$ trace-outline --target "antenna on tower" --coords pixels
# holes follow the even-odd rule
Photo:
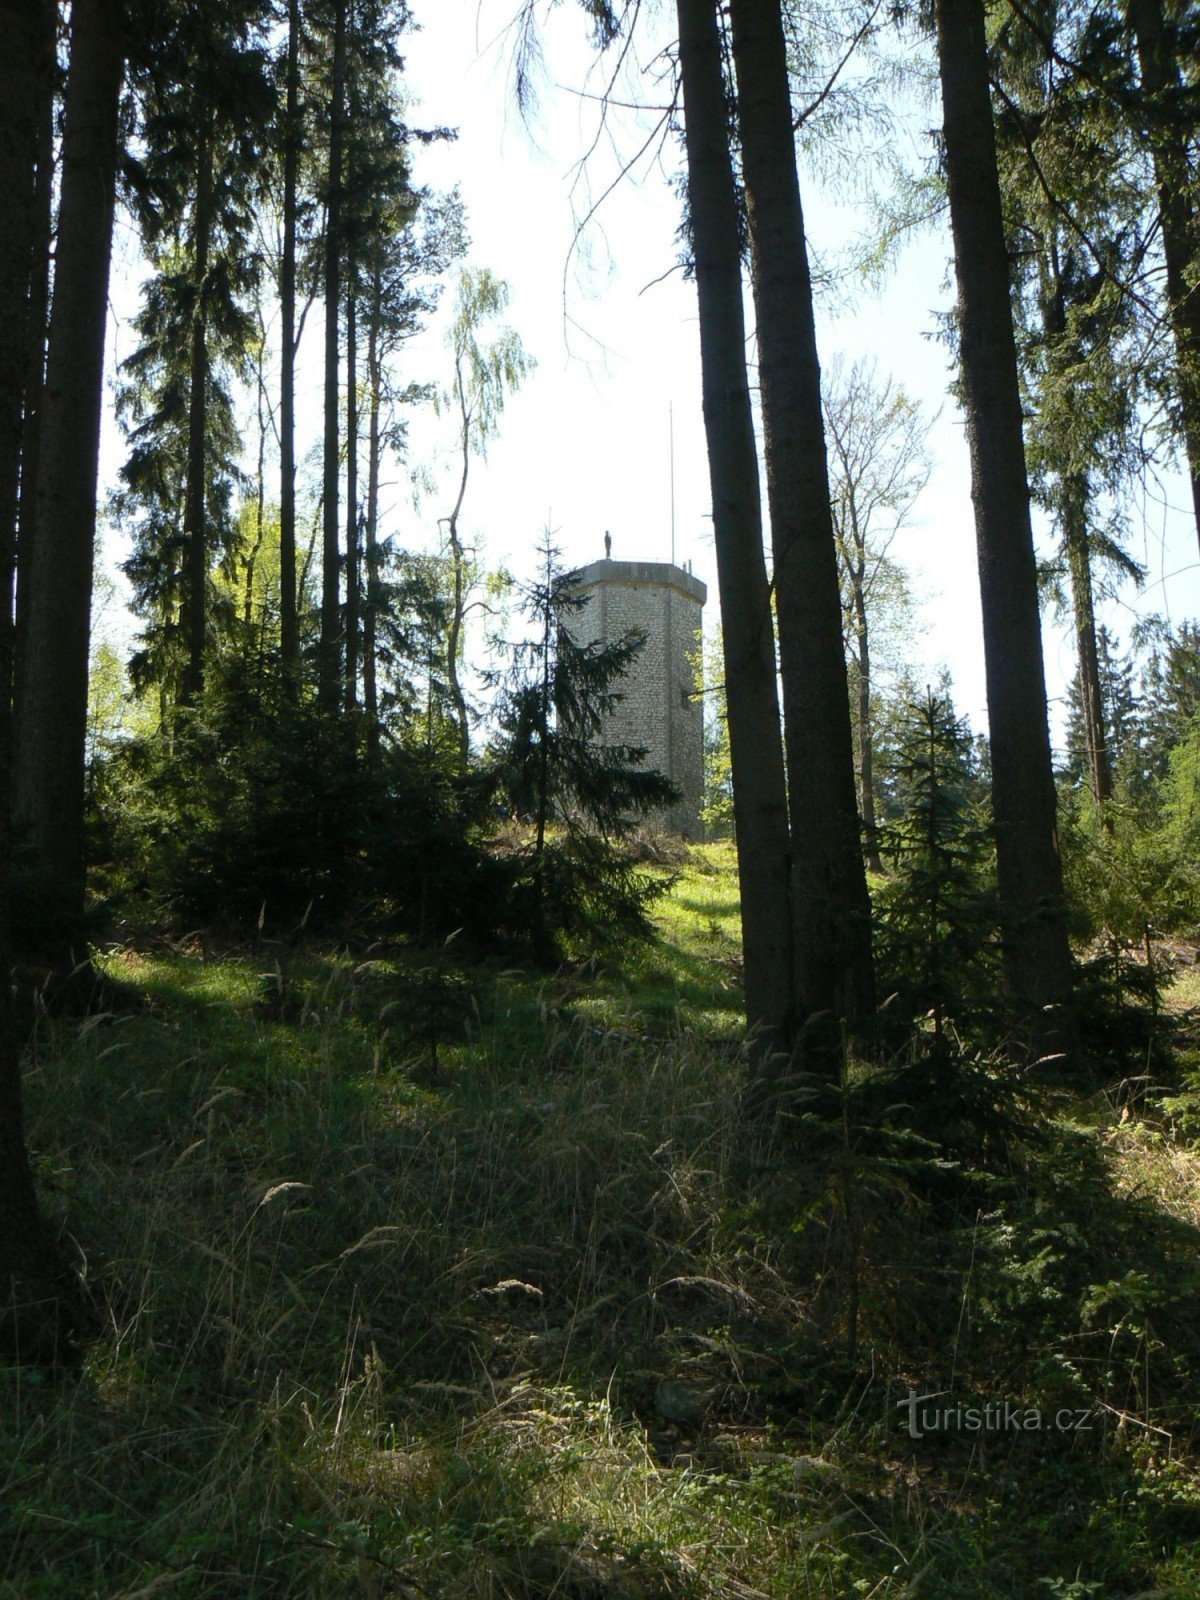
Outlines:
[[[669,401],[669,471],[670,493],[670,555],[671,565],[675,564],[675,485],[674,462],[673,413],[673,403]]]

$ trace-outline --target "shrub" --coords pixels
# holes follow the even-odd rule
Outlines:
[[[146,902],[176,926],[213,925],[288,934],[301,924],[329,932],[365,918],[373,927],[418,937],[442,937],[458,928],[482,935],[503,918],[506,868],[476,837],[489,805],[485,788],[477,779],[456,777],[440,756],[395,746],[369,755],[357,718],[324,719],[310,702],[289,699],[275,679],[237,664],[215,682],[197,707],[177,714],[168,733],[128,743],[115,755],[97,828],[109,845],[106,875],[111,886]]]

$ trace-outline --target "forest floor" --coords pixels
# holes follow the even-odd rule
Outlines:
[[[114,950],[110,967],[149,997],[141,1013],[42,1027],[29,1058],[30,1133],[47,1195],[77,1245],[104,1325],[78,1373],[56,1381],[29,1369],[0,1371],[0,1598],[18,1600],[298,1600],[324,1596],[656,1600],[678,1597],[928,1596],[932,1600],[1200,1596],[1200,1093],[1190,1088],[1186,1006],[1200,1004],[1200,968],[1177,981],[1160,1029],[1184,1033],[1169,1090],[1149,1081],[1144,1061],[1119,1062],[1084,1094],[1044,1089],[968,1172],[922,1141],[886,1143],[845,1115],[752,1138],[739,1097],[736,893],[731,850],[697,850],[660,910],[661,940],[630,958],[544,975],[381,950],[345,955],[263,949],[224,957],[171,947]]]

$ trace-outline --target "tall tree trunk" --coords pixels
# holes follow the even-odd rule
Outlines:
[[[970,451],[983,622],[998,885],[1004,939],[1003,966],[1006,991],[1035,1045],[1070,1044],[1072,968],[1067,937],[1047,717],[1038,594],[1010,296],[1009,262],[1004,235],[989,82],[982,0],[936,0],[936,26],[944,117],[945,156],[957,279],[961,371]]]
[[[259,305],[259,339],[255,364],[258,439],[255,484],[255,539],[245,563],[245,592],[243,602],[243,624],[248,631],[253,619],[255,577],[265,538],[266,485],[265,476],[266,446],[268,427],[266,380],[267,335]],[[263,617],[260,621],[264,623],[267,604],[264,594]]]
[[[39,96],[32,257],[26,323],[27,357],[21,428],[21,467],[17,517],[17,547],[15,659],[18,663],[23,653],[28,621],[28,594],[19,574],[22,560],[28,561],[36,518],[36,490],[50,297],[50,270],[53,240],[54,150],[56,53],[58,12],[56,0],[39,0],[39,70],[42,75]]]
[[[20,481],[22,477],[22,414],[26,407],[30,328],[34,321],[32,294],[37,236],[37,190],[40,132],[51,98],[51,83],[44,73],[40,8],[26,0],[1,0],[0,17],[5,45],[0,62],[0,199],[4,207],[0,232],[0,377],[0,534],[6,550],[2,597],[5,614],[11,616],[13,561]]]
[[[4,576],[0,613],[0,1350],[19,1359],[60,1360],[70,1335],[72,1320],[62,1261],[40,1211],[24,1136],[19,1045],[12,996],[11,887],[12,699],[15,634],[11,598],[19,477],[25,477],[21,461],[23,400],[33,401],[29,388],[29,327],[39,316],[36,290],[39,182],[45,173],[45,147],[41,137],[53,94],[44,51],[44,12],[22,0],[0,0],[0,25],[5,49],[0,61],[0,571]]]
[[[10,695],[15,625],[7,610],[0,610],[0,808],[0,1038],[0,1351],[19,1360],[59,1364],[69,1356],[72,1336],[82,1328],[67,1266],[40,1210],[25,1140],[20,1069],[20,1046],[11,979],[13,956],[11,933],[11,829],[8,822],[11,797],[12,704]],[[11,535],[4,534],[4,547],[11,546]]]
[[[359,431],[358,413],[357,298],[352,277],[347,287],[346,308],[347,330],[347,465],[346,478],[347,508],[346,521],[345,688],[347,706],[357,706],[360,645],[360,578],[358,505],[358,453]]]
[[[465,769],[470,753],[468,710],[459,672],[465,617],[466,589],[465,554],[458,532],[458,522],[468,483],[470,462],[470,416],[467,403],[461,357],[456,359],[456,390],[460,407],[462,464],[459,490],[455,504],[447,521],[452,573],[452,592],[446,651],[447,681],[455,718],[460,760]]]
[[[688,199],[699,310],[703,396],[723,640],[735,831],[739,870],[746,1012],[757,1064],[769,1072],[772,1059],[791,1048],[793,1023],[790,846],[769,584],[764,557],[758,467],[746,366],[738,207],[730,145],[726,89],[715,0],[677,0],[687,162]]]
[[[364,704],[368,720],[367,733],[368,749],[374,755],[379,746],[379,717],[376,651],[376,627],[378,596],[378,529],[381,443],[380,430],[381,376],[379,356],[379,321],[381,313],[381,295],[378,268],[374,281],[368,337],[367,366],[370,407],[368,429],[368,472],[365,526],[365,596],[362,637]]]
[[[12,847],[10,824],[13,728],[11,690],[14,647],[14,622],[7,609],[0,609],[0,1290],[0,1353],[18,1360],[60,1365],[70,1357],[75,1336],[84,1330],[70,1271],[40,1209],[25,1139],[20,1067],[20,1045],[11,978],[13,962],[11,895]],[[5,531],[0,558],[10,560],[11,534]]]
[[[863,832],[865,865],[873,873],[882,873],[874,797],[873,726],[871,708],[871,662],[869,620],[867,611],[864,561],[860,550],[857,556],[852,581],[854,606],[855,650],[857,673],[857,696],[856,715],[859,758],[859,801]]]
[[[197,157],[197,183],[193,223],[193,271],[195,298],[192,315],[188,415],[188,439],[184,515],[184,555],[183,618],[187,657],[181,685],[181,703],[191,704],[203,689],[206,631],[208,555],[206,492],[207,420],[208,416],[207,281],[213,210],[213,158],[211,126],[201,133]]]
[[[1063,471],[1059,474],[1061,530],[1069,577],[1089,783],[1102,825],[1110,831],[1112,819],[1105,809],[1111,797],[1111,777],[1099,665],[1092,576],[1092,556],[1088,525],[1090,492],[1086,473]],[[1049,344],[1064,344],[1067,339],[1066,293],[1056,238],[1052,237],[1042,245],[1043,327]],[[1068,356],[1081,361],[1082,355],[1077,344],[1068,348]],[[1067,401],[1068,428],[1074,407]]]
[[[342,237],[342,168],[343,164],[346,33],[346,0],[336,0],[331,86],[327,221],[324,255],[324,294],[325,306],[322,581],[318,674],[318,704],[327,714],[337,708],[342,677],[339,564],[339,325]]]
[[[1106,827],[1111,828],[1112,820],[1105,810],[1113,794],[1099,663],[1087,522],[1088,510],[1088,491],[1086,482],[1080,475],[1073,475],[1064,482],[1064,540],[1067,556],[1076,642],[1081,702],[1090,785],[1099,816]]]
[[[452,586],[451,609],[447,635],[447,678],[450,697],[453,703],[460,762],[464,769],[469,762],[470,750],[469,715],[459,669],[462,654],[465,617],[466,584],[465,577],[465,555],[457,530],[457,518],[450,522],[450,539],[452,570]]]
[[[539,751],[536,810],[535,859],[540,860],[544,852],[545,835],[550,812],[549,783],[549,757],[553,707],[552,684],[552,630],[555,622],[550,585],[548,581],[546,605],[543,617],[543,637],[541,649],[542,678],[540,692],[539,719]],[[537,882],[539,899],[543,888],[540,877]],[[548,556],[546,566],[548,580],[550,575],[550,560]]]
[[[1154,166],[1171,323],[1176,352],[1177,384],[1197,535],[1200,540],[1200,284],[1197,280],[1196,220],[1186,138],[1195,129],[1184,121],[1180,109],[1167,103],[1183,89],[1174,44],[1164,16],[1162,0],[1127,0],[1127,15],[1135,35],[1148,124],[1152,130]]]
[[[280,274],[281,332],[280,467],[280,641],[284,679],[294,688],[298,677],[299,657],[296,569],[295,457],[295,408],[297,185],[299,149],[298,87],[299,81],[300,0],[289,0],[286,75],[283,217],[283,247]]]
[[[84,780],[90,618],[104,350],[115,187],[118,106],[123,67],[123,8],[118,0],[74,0],[63,148],[55,279],[40,446],[35,534],[30,553],[28,635],[16,701],[14,808],[18,824],[26,831],[45,913],[60,920],[62,935],[45,954],[57,970],[71,970],[70,946],[78,937],[85,897]]]
[[[759,354],[767,482],[772,532],[792,844],[797,1001],[802,1019],[820,1016],[819,1035],[809,1031],[815,1057],[832,1069],[840,1059],[842,1021],[854,1029],[868,1020],[874,1005],[870,910],[858,823],[850,715],[811,288],[795,154],[785,40],[779,0],[731,0],[730,10]]]

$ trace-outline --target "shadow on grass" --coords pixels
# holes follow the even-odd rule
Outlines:
[[[30,1073],[33,1137],[44,1177],[90,1260],[112,1322],[78,1384],[53,1391],[22,1375],[3,1378],[0,1594],[6,1600],[128,1595],[294,1597],[320,1595],[715,1596],[1128,1594],[1184,1580],[1195,1525],[1194,1442],[1200,1349],[1185,1316],[1200,1239],[1190,1218],[1170,1215],[1142,1157],[1047,1121],[1022,1159],[984,1177],[943,1175],[944,1195],[853,1146],[854,1208],[839,1201],[836,1127],[801,1164],[797,1147],[750,1159],[739,1117],[740,1066],[730,1050],[677,1026],[679,1001],[710,1009],[712,974],[700,955],[646,953],[640,974],[478,972],[454,998],[432,1057],[420,997],[441,967],[374,960],[141,963],[157,1012],[42,1037]],[[1098,1433],[906,1436],[896,1404],[910,1382],[961,1397],[1099,1407]],[[835,1356],[853,1238],[861,1334],[855,1362]],[[657,982],[668,1028],[632,1027]],[[598,992],[612,1013],[604,1027],[582,1003]]]

